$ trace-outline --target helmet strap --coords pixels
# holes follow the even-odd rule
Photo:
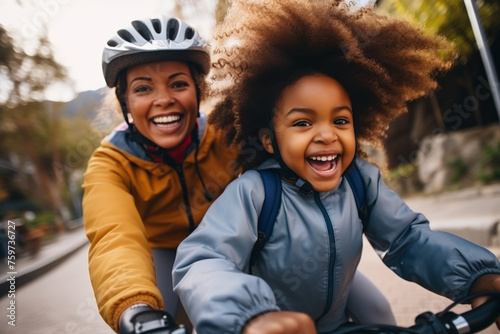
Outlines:
[[[299,189],[302,193],[307,195],[312,193],[313,189],[312,185],[307,181],[302,179],[291,169],[286,165],[281,156],[276,139],[274,127],[272,121],[270,121],[269,132],[270,138],[274,153],[273,155],[275,159],[279,164],[281,168],[280,173],[282,177],[290,181],[300,188]]]

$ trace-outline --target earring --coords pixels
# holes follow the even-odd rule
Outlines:
[[[127,118],[129,123],[133,123],[133,118],[131,114],[132,113],[127,113]]]

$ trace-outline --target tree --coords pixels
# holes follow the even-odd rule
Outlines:
[[[423,27],[429,34],[439,34],[454,42],[459,56],[456,67],[454,71],[460,73],[456,77],[458,86],[466,90],[469,96],[474,96],[474,82],[483,70],[483,65],[478,56],[477,45],[463,0],[448,0],[444,1],[422,0],[384,0],[379,2],[379,8],[394,14],[406,16]],[[477,1],[481,21],[485,29],[490,46],[495,43],[500,29],[500,0],[483,0]],[[481,114],[479,106],[474,110],[476,123],[480,125],[484,124],[485,115]]]
[[[463,62],[468,61],[475,50],[476,43],[463,0],[450,0],[442,1],[420,0],[383,0],[379,2],[379,8],[394,14],[401,15],[408,17],[413,21],[419,24],[431,34],[440,34],[445,36],[456,44],[458,50]],[[479,10],[482,22],[490,39],[490,44],[492,44],[497,35],[500,28],[500,23],[498,20],[500,13],[500,1],[496,0],[482,0],[480,4]]]
[[[0,77],[3,82],[0,98],[0,105],[11,108],[15,107],[26,102],[43,99],[43,93],[50,84],[58,80],[64,80],[66,77],[66,72],[64,68],[57,63],[53,57],[50,44],[46,36],[41,36],[35,48],[37,51],[31,55],[26,53],[14,42],[5,28],[0,25]]]
[[[463,0],[448,0],[444,1],[424,0],[378,0],[378,8],[396,15],[403,16],[422,26],[427,33],[434,34],[439,34],[454,42],[458,54],[458,58],[454,67],[445,75],[439,78],[439,88],[425,97],[409,104],[409,113],[397,120],[390,126],[386,146],[390,168],[396,167],[404,162],[413,162],[421,142],[424,137],[438,133],[461,130],[477,126],[498,122],[497,116],[482,62]],[[498,53],[500,42],[497,37],[500,29],[500,0],[483,0],[477,1],[481,21],[485,29],[494,59],[498,59]],[[497,70],[500,70],[500,64],[497,63]]]
[[[0,159],[5,162],[15,161],[15,165],[19,173],[25,176],[26,173],[34,172],[36,185],[29,190],[28,196],[34,196],[43,206],[52,210],[59,216],[62,205],[60,190],[57,184],[51,181],[54,179],[46,165],[59,159],[58,141],[59,117],[58,109],[47,110],[45,105],[41,102],[45,89],[53,82],[66,80],[66,70],[56,62],[52,55],[51,48],[46,35],[42,32],[34,48],[35,52],[28,54],[14,42],[6,29],[0,25],[0,77],[2,81],[2,87],[0,95]],[[12,184],[7,181],[1,184]]]
[[[224,18],[227,12],[231,6],[231,0],[218,0],[217,2],[215,14],[216,21],[217,23],[221,22]]]

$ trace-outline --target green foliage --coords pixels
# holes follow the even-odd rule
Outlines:
[[[55,214],[50,212],[38,212],[40,213],[36,213],[33,220],[29,220],[23,217],[23,223],[29,228],[34,227],[45,226],[49,226],[54,225],[54,222],[57,218]]]
[[[484,150],[481,160],[481,169],[479,173],[477,173],[476,178],[483,183],[489,183],[500,180],[500,142],[495,145],[487,145]]]
[[[63,82],[67,80],[65,68],[56,62],[45,32],[41,31],[39,37],[30,39],[30,52],[19,46],[24,45],[22,38],[18,37],[14,40],[6,29],[0,24],[0,161],[13,166],[18,170],[8,177],[15,178],[17,182],[11,182],[2,175],[2,201],[8,201],[9,206],[28,201],[39,203],[42,211],[60,215],[62,208],[66,206],[63,194],[71,171],[67,173],[57,173],[55,166],[63,165],[62,161],[63,151],[68,145],[67,141],[74,130],[66,129],[60,116],[63,104],[42,102],[46,88],[56,82]],[[74,168],[81,167],[85,162],[84,158],[81,163]]]
[[[20,41],[14,41],[4,27],[0,24],[0,77],[3,82],[0,94],[0,108],[6,107],[12,107],[30,101],[43,99],[43,93],[50,84],[59,81],[64,81],[66,78],[66,72],[65,68],[58,64],[53,57],[50,44],[46,36],[42,36],[38,41],[38,45],[34,54],[28,54],[18,47]]]
[[[431,34],[440,34],[454,42],[464,62],[469,59],[476,47],[476,43],[467,12],[463,0],[448,0],[444,1],[424,0],[381,0],[379,3],[379,8],[390,13],[407,17],[412,21],[422,26],[424,30]],[[490,39],[496,37],[500,28],[500,1],[496,0],[484,0],[476,2],[479,8],[479,13],[481,22],[485,29],[487,35]]]
[[[450,167],[451,171],[450,180],[451,183],[456,183],[460,181],[467,175],[468,171],[468,165],[460,158],[458,158],[447,164],[449,168]]]
[[[219,23],[223,20],[227,12],[231,6],[231,0],[218,0],[217,3],[215,13],[216,22]]]
[[[389,171],[388,175],[387,176],[387,180],[389,181],[407,178],[417,171],[419,165],[415,162],[416,163],[412,163],[402,164],[395,168]]]

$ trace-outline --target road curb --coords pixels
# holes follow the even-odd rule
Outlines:
[[[62,252],[45,258],[41,258],[37,262],[9,275],[8,273],[0,278],[0,298],[8,294],[11,289],[11,285],[14,285],[15,290],[28,283],[34,279],[54,268],[65,261],[72,255],[83,247],[89,243],[84,234],[82,234],[82,238],[71,244]],[[76,229],[69,233],[78,233],[80,229]]]

